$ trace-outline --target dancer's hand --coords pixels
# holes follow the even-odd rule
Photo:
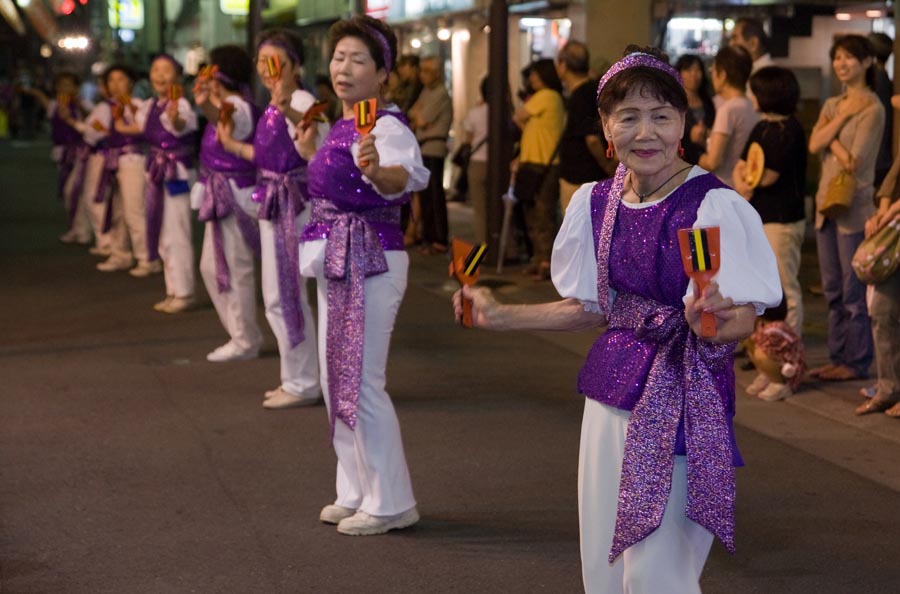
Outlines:
[[[483,287],[475,287],[465,284],[461,289],[455,292],[452,298],[455,319],[457,324],[462,324],[463,308],[463,298],[472,301],[472,328],[492,329],[495,315],[500,305],[494,298],[490,290]]]

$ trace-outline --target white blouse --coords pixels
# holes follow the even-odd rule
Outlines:
[[[721,247],[720,268],[715,278],[723,296],[732,298],[736,305],[753,304],[759,316],[768,307],[775,307],[781,302],[782,293],[775,256],[765,235],[760,217],[744,198],[730,188],[711,189],[701,203],[693,227],[720,226]],[[561,297],[578,299],[588,311],[598,312],[597,265],[590,205],[594,183],[582,185],[574,194],[554,244],[551,265],[552,280]],[[652,207],[669,198],[671,193],[661,200],[645,204],[623,203],[625,207],[638,209]],[[696,165],[688,175],[688,180],[708,172]],[[685,301],[694,294],[691,280],[684,297]],[[610,304],[616,296],[611,288]]]

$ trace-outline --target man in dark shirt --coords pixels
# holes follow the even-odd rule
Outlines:
[[[567,121],[559,144],[560,204],[564,213],[575,191],[583,184],[603,179],[613,174],[616,165],[615,161],[605,157],[606,146],[602,136],[596,102],[597,81],[589,79],[589,55],[587,47],[579,41],[569,41],[558,54],[556,64],[557,72],[567,92]]]

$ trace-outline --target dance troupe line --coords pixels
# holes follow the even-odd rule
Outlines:
[[[167,293],[154,309],[175,314],[195,305],[190,215],[193,207],[206,224],[199,272],[230,340],[206,356],[213,363],[256,357],[263,339],[255,318],[254,262],[260,258],[265,314],[279,346],[281,385],[264,395],[267,409],[315,404],[324,396],[337,463],[335,500],[321,509],[320,520],[346,535],[372,535],[413,526],[419,519],[396,413],[385,387],[389,342],[406,287],[409,264],[401,228],[401,207],[429,182],[417,141],[402,113],[381,96],[397,55],[397,39],[387,24],[361,15],[336,23],[330,30],[330,75],[344,114],[333,126],[314,120],[315,98],[297,85],[304,58],[300,41],[289,31],[274,29],[262,33],[255,62],[238,46],[215,47],[193,90],[196,108],[207,120],[197,164],[193,152],[198,126],[197,110],[180,92],[181,65],[165,54],[151,64],[150,81],[156,96],[143,102],[130,97],[134,78],[128,66],[114,65],[103,75],[107,98],[81,118],[75,105],[51,101],[52,130],[71,227],[64,239],[84,242],[93,228],[96,253],[109,254],[99,270],[129,270],[134,277],[162,273]],[[572,329],[607,326],[590,353],[578,380],[586,399],[578,482],[583,575],[586,593],[699,593],[699,579],[714,536],[734,551],[734,467],[742,464],[733,435],[734,393],[733,344],[751,333],[756,315],[781,300],[777,269],[758,216],[742,197],[698,167],[689,167],[677,156],[687,103],[679,75],[655,49],[631,47],[600,81],[597,98],[605,135],[621,161],[614,180],[584,186],[575,194],[554,247],[552,271],[562,302],[527,306],[498,304],[486,289],[468,286],[453,296],[454,312],[461,319],[464,300],[471,300],[473,326],[490,329]],[[721,265],[716,279],[700,293],[685,274],[675,232],[695,225],[721,228]],[[248,91],[254,69],[272,98],[260,114]],[[376,98],[374,126],[361,132],[353,106]],[[316,280],[319,319],[314,323],[305,287],[308,277]],[[715,316],[717,328],[701,337],[701,314]]]

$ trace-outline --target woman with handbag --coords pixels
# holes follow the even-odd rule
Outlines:
[[[515,179],[515,195],[523,207],[528,235],[532,245],[532,262],[526,270],[536,280],[550,280],[550,259],[556,228],[556,209],[559,198],[558,167],[557,155],[565,119],[565,109],[561,93],[562,85],[552,60],[544,59],[532,63],[527,70],[529,83],[534,92],[514,114],[513,120],[522,130],[519,160],[513,164]]]
[[[869,41],[860,35],[846,35],[837,39],[830,51],[834,73],[845,89],[843,94],[827,99],[809,139],[809,153],[821,153],[822,167],[816,202],[817,249],[823,290],[828,303],[828,336],[829,362],[810,371],[810,375],[828,381],[839,381],[866,378],[873,356],[873,346],[865,295],[865,286],[856,278],[851,266],[852,256],[863,239],[866,220],[875,212],[873,201],[874,167],[885,118],[884,109],[872,90],[874,83],[874,51]]]
[[[897,183],[900,172],[900,157],[894,163],[877,193],[879,206],[877,212],[866,222],[865,231],[866,243],[883,241],[877,237],[883,233],[894,238],[882,240],[890,243],[881,254],[876,254],[880,270],[869,269],[870,274],[874,273],[869,311],[871,316],[877,379],[874,396],[868,399],[854,410],[857,416],[884,411],[889,417],[900,418],[900,272],[897,268],[897,262],[900,258],[900,249],[897,244],[900,226],[900,188]],[[858,252],[853,262],[861,258]]]

